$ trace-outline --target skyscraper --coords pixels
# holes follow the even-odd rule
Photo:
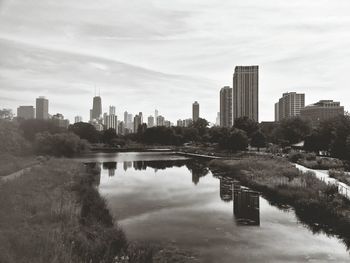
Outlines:
[[[233,123],[233,114],[232,107],[233,109],[232,98],[232,93],[233,89],[228,86],[224,86],[220,91],[220,126],[223,127],[232,127]]]
[[[80,116],[75,116],[74,121],[74,123],[78,123],[83,121],[82,117]]]
[[[109,106],[109,115],[115,115],[116,110],[115,106]]]
[[[116,115],[112,114],[108,115],[106,114],[105,113],[103,121],[104,127],[107,131],[109,129],[113,129],[117,132],[115,133],[118,133],[118,120]]]
[[[199,104],[196,100],[192,105],[192,118],[193,122],[197,121],[199,118]]]
[[[27,120],[28,119],[34,119],[35,117],[35,108],[32,106],[19,106],[17,109],[17,117],[23,119]]]
[[[148,118],[148,128],[150,128],[154,126],[154,118],[151,114]]]
[[[241,117],[247,117],[257,122],[259,120],[258,116],[259,106],[258,92],[259,82],[259,73],[258,75],[259,67],[257,66],[236,66],[235,71],[233,77],[233,113],[234,119]]]
[[[158,119],[158,115],[159,113],[157,109],[155,111],[155,116],[154,117],[155,121],[155,125],[158,126],[157,119]]]
[[[49,113],[48,115],[49,106],[49,102],[45,97],[41,96],[40,97],[36,99],[36,119],[40,119],[44,120],[49,119]]]
[[[138,132],[138,128],[140,127],[142,123],[141,120],[141,116],[137,115],[135,115],[134,120],[134,132],[136,133]]]
[[[295,117],[300,115],[300,110],[305,107],[305,94],[299,94],[295,92],[291,92],[287,93],[284,93],[283,95],[275,105],[275,121],[279,121],[285,118]]]
[[[91,120],[96,119],[94,120],[99,120],[101,118],[102,110],[102,101],[100,96],[95,96],[93,99],[93,107],[91,111]]]

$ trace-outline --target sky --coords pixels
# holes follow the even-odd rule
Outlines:
[[[192,103],[197,100],[200,104],[200,115],[214,123],[219,107],[219,89],[227,85],[232,86],[232,77],[235,65],[259,65],[259,121],[269,121],[274,119],[274,104],[284,92],[293,91],[306,93],[306,105],[322,99],[332,99],[340,102],[349,111],[350,91],[348,85],[348,75],[350,71],[350,0],[244,0],[59,0],[0,0],[0,108],[12,108],[15,112],[18,105],[35,105],[35,97],[46,96],[50,104],[50,114],[61,113],[72,121],[77,114],[83,116],[83,120],[88,120],[95,88],[100,91],[104,111],[108,111],[108,105],[114,105],[120,118],[125,110],[134,114],[142,111],[144,116],[154,114],[154,109],[174,123],[178,119],[190,118]]]

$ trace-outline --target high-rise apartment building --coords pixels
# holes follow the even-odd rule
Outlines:
[[[42,96],[36,99],[36,119],[40,119],[45,120],[49,119],[49,112],[48,114],[49,108],[49,101],[44,97]]]
[[[158,126],[157,121],[157,120],[159,113],[157,109],[155,111],[154,121],[155,119],[155,125]]]
[[[32,106],[19,106],[17,109],[17,118],[28,120],[29,119],[34,119],[35,117],[35,108]]]
[[[236,66],[235,71],[233,77],[233,115],[234,119],[241,117],[247,117],[257,122],[258,122],[259,118],[259,66]]]
[[[112,114],[109,115],[105,114],[104,115],[103,122],[105,130],[112,129],[114,129],[118,134],[118,119],[116,115]]]
[[[215,126],[220,126],[220,116],[221,118],[220,112],[217,112],[216,123],[215,121]]]
[[[289,93],[284,93],[283,95],[275,105],[275,121],[280,121],[286,118],[289,118],[299,116],[300,114],[301,109],[305,107],[305,94],[293,92],[287,92]]]
[[[300,110],[300,117],[306,120],[307,120],[311,121],[312,125],[317,125],[322,121],[330,119],[340,115],[344,115],[344,107],[340,106],[340,102],[335,102],[332,100],[320,100],[319,102],[309,105]]]
[[[90,116],[91,120],[99,120],[101,118],[102,112],[102,101],[100,96],[95,96],[93,99],[93,107],[90,113]]]
[[[147,124],[148,128],[154,127],[154,118],[151,114],[148,118],[148,126]]]
[[[233,123],[233,107],[232,98],[233,100],[232,93],[233,89],[228,86],[224,86],[220,91],[220,126],[223,127],[232,127]]]
[[[199,108],[199,104],[196,100],[192,105],[192,118],[193,122],[197,121],[199,118],[199,114],[200,110]]]
[[[157,122],[156,120],[157,124],[157,126],[165,126],[165,122],[164,124],[165,120],[165,118],[163,116],[159,115],[157,118]]]

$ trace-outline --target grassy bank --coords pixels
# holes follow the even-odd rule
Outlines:
[[[341,182],[350,186],[350,174],[342,170],[338,170],[332,169],[330,170],[329,171],[329,176],[338,180]]]
[[[26,156],[20,157],[22,156],[16,156],[9,154],[1,154],[0,157],[0,177],[5,176],[20,170],[31,166],[37,163],[39,163],[38,162],[35,156]]]
[[[98,172],[81,164],[66,160],[53,159],[29,171],[20,178],[0,185],[0,262],[5,263],[38,262],[113,262],[115,255],[126,252],[127,243],[123,232],[114,225],[114,221],[109,212],[105,202],[99,195],[93,184],[97,180]]]
[[[323,230],[328,233],[335,233],[342,237],[345,243],[350,246],[350,201],[346,199],[337,192],[337,188],[326,184],[318,179],[311,173],[302,173],[288,162],[282,159],[258,157],[260,158],[248,158],[240,160],[213,160],[210,164],[213,169],[225,171],[230,175],[244,184],[263,193],[268,199],[272,200],[278,204],[288,204],[295,208],[296,213],[301,220],[306,223],[315,231]]]

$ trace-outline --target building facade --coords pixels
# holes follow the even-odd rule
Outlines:
[[[259,66],[236,66],[235,71],[233,77],[233,118],[235,119],[241,117],[247,117],[257,122],[259,121]]]
[[[104,113],[103,123],[106,130],[110,129],[114,129],[116,131],[116,135],[118,132],[118,119],[116,115],[112,114],[109,115],[105,114]]]
[[[195,101],[192,106],[192,118],[193,122],[197,121],[199,118],[200,112],[199,103],[196,101]]]
[[[90,112],[90,120],[97,120],[101,119],[102,111],[102,100],[100,96],[95,96],[93,99],[93,107],[91,111]]]
[[[32,106],[19,106],[17,109],[17,116],[18,118],[27,120],[30,119],[34,119],[35,117],[35,108]]]
[[[301,93],[300,94],[295,92],[287,92],[289,93],[284,93],[283,95],[275,105],[275,121],[279,121],[284,119],[287,118],[296,117],[300,115],[300,113],[301,109],[305,107],[305,94]]]
[[[45,120],[49,119],[49,112],[48,114],[49,108],[49,101],[44,97],[42,96],[36,99],[36,119],[40,119]]]
[[[223,127],[232,127],[233,123],[233,105],[232,101],[233,97],[232,93],[233,89],[228,86],[224,86],[220,91],[220,126]]]
[[[138,128],[142,125],[142,116],[136,115],[134,117],[134,129],[133,127],[134,133],[137,133],[138,132]]]
[[[64,116],[62,114],[58,113],[52,116],[52,120],[55,126],[56,126],[60,128],[67,129],[69,125],[69,120],[64,118]]]
[[[83,121],[83,118],[80,116],[75,116],[74,121],[74,123],[78,123]]]
[[[152,115],[148,117],[148,123],[147,124],[148,128],[154,127],[154,118]]]
[[[340,102],[335,102],[332,100],[320,100],[319,102],[309,105],[300,110],[300,114],[301,118],[311,121],[312,125],[317,125],[321,122],[338,116],[340,115],[344,115],[344,107],[340,105]]]

